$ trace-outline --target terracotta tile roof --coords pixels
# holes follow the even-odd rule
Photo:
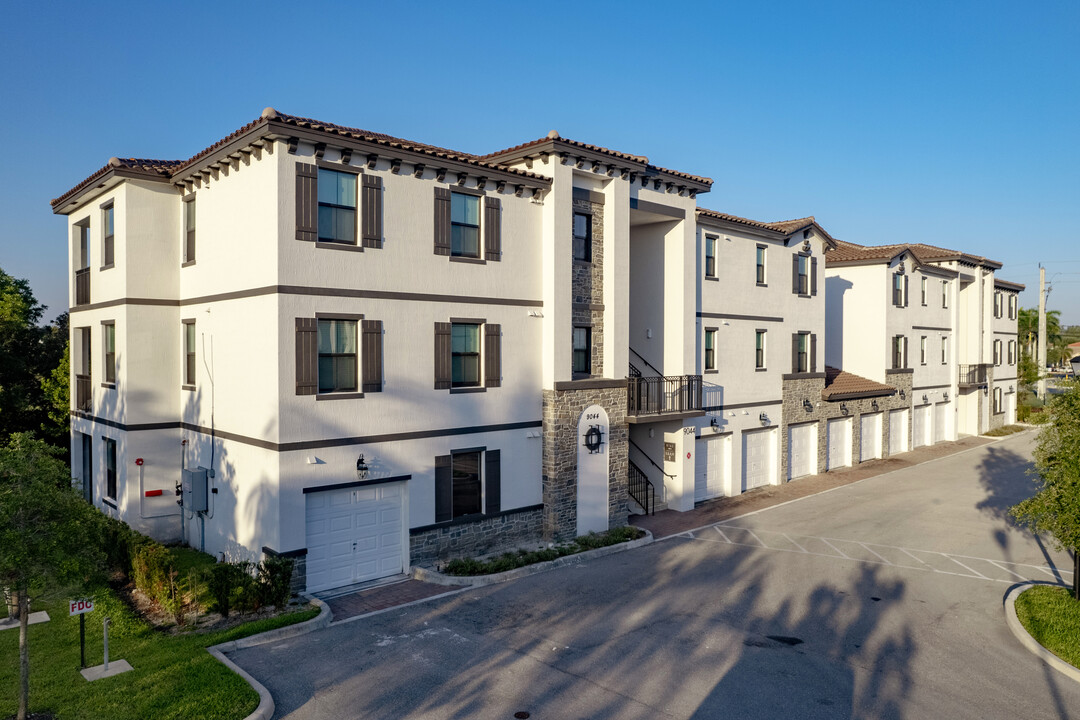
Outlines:
[[[826,366],[826,377],[825,388],[822,392],[822,398],[826,401],[867,397],[888,396],[896,393],[896,387],[874,381],[837,368]]]
[[[817,222],[814,216],[810,216],[803,218],[773,222],[757,221],[717,211],[698,207],[697,215],[722,220],[773,231],[786,236],[812,226],[817,228],[832,244],[837,242]]]
[[[651,170],[711,186],[713,179],[651,165],[647,156],[635,155],[562,137],[553,131],[547,136],[482,156],[483,160],[490,160],[536,146],[551,142],[561,143],[574,147],[610,156],[614,158],[645,165]]]
[[[837,241],[837,246],[827,256],[827,264],[858,261],[889,260],[902,252],[910,252],[920,263],[959,259],[969,263],[990,265],[1000,267],[1000,263],[984,257],[922,243],[906,243],[870,246],[865,246],[845,241]]]

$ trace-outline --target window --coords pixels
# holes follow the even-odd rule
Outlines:
[[[948,301],[949,285],[948,281],[942,281],[942,309],[948,308]]]
[[[115,384],[116,380],[115,330],[115,325],[113,321],[106,321],[102,322],[103,338],[104,362],[104,380],[105,384]]]
[[[993,393],[993,414],[1000,414],[1003,412],[1002,393],[1002,389],[999,387],[995,387]]]
[[[575,212],[573,215],[573,259],[582,261],[591,262],[592,229],[592,219],[591,215],[585,213]]]
[[[893,338],[892,359],[892,365],[893,369],[902,369],[907,367],[907,348],[906,337],[902,336],[896,336]]]
[[[1003,292],[995,291],[994,296],[994,318],[1003,318],[1004,302]]]
[[[480,224],[479,197],[463,193],[451,192],[451,256],[475,258],[480,258],[479,232]]]
[[[1017,296],[1010,294],[1008,300],[1008,316],[1010,320],[1016,320],[1018,315],[1017,308]]]
[[[185,230],[184,234],[183,263],[188,264],[195,262],[195,235],[196,214],[195,197],[193,193],[185,199],[184,206],[184,224]]]
[[[91,327],[80,327],[75,329],[73,340],[74,344],[71,349],[72,361],[76,366],[76,399],[75,406],[77,410],[88,412],[92,410],[92,400],[91,377],[92,368],[91,343]]]
[[[116,440],[109,438],[103,438],[106,469],[106,482],[105,497],[114,501],[117,499],[117,457]]]
[[[318,212],[318,241],[350,244],[356,245],[357,176],[353,174],[319,168],[317,180]]]
[[[355,392],[357,388],[357,322],[353,320],[329,320],[319,319],[318,324],[318,389],[320,393],[335,392]]]
[[[920,341],[920,365],[927,365],[927,336],[921,336]]]
[[[478,387],[480,383],[480,325],[476,324],[453,323],[451,331],[451,387]]]
[[[762,370],[766,368],[766,330],[757,330],[755,334],[755,369]]]
[[[948,336],[941,336],[941,364],[947,364],[948,360]]]
[[[1002,355],[1002,351],[1001,340],[995,339],[993,342],[993,362],[995,366],[999,366],[1001,363]]]
[[[492,515],[501,511],[501,451],[497,449],[469,448],[451,451],[450,455],[435,457],[435,522],[444,522],[483,514]]]
[[[716,369],[715,346],[717,329],[705,329],[705,371],[712,371]]]
[[[573,372],[576,374],[587,374],[591,373],[591,327],[577,326],[573,328]]]
[[[894,273],[893,278],[893,288],[892,293],[893,301],[893,305],[899,307],[906,307],[908,304],[908,283],[907,276],[899,273]]]
[[[195,323],[195,319],[183,320],[184,367],[183,374],[183,386],[193,389],[195,384],[196,356],[196,344]]]
[[[793,292],[800,295],[805,295],[809,294],[809,258],[804,255],[798,254],[794,256],[794,275]]]
[[[102,269],[114,266],[114,206],[110,204],[103,208],[103,260]]]
[[[808,372],[809,365],[808,361],[809,347],[809,334],[805,333],[796,333],[794,337],[793,367],[792,373],[803,373]]]
[[[758,245],[756,249],[756,281],[758,285],[766,285],[766,246],[762,245]]]
[[[90,237],[89,218],[76,225],[79,239],[79,245],[76,256],[76,270],[88,269],[90,264],[89,249],[89,235]]]
[[[1017,344],[1015,340],[1010,340],[1008,344],[1008,365],[1016,365],[1016,348]]]
[[[716,278],[716,252],[717,236],[706,235],[705,240],[705,276],[711,278]]]
[[[928,279],[925,277],[921,277],[920,281],[921,287],[921,305],[926,307],[928,300],[928,289],[927,291],[928,283]]]

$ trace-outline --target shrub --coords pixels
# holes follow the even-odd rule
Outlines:
[[[230,563],[218,563],[211,568],[208,584],[210,593],[214,600],[216,610],[224,617],[229,617],[232,606],[232,597],[234,589],[238,585],[240,572],[237,565]]]
[[[592,533],[579,537],[569,543],[533,551],[520,550],[516,553],[505,553],[495,558],[485,561],[468,558],[451,560],[442,568],[446,574],[461,576],[476,576],[503,572],[532,564],[554,560],[560,557],[638,539],[645,535],[641,529],[631,526],[624,526],[600,534]]]
[[[268,556],[259,564],[259,585],[262,592],[262,603],[266,605],[272,605],[279,609],[287,605],[291,594],[291,584],[294,562],[291,558],[285,558],[277,556]]]
[[[169,552],[164,546],[153,542],[147,542],[137,546],[134,551],[132,559],[132,578],[136,587],[151,599],[157,602],[161,602],[167,593],[172,571]]]

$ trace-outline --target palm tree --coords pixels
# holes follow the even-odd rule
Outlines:
[[[1020,308],[1018,318],[1018,335],[1020,339],[1022,348],[1028,356],[1034,356],[1038,337],[1038,312],[1037,308],[1026,309]],[[1048,360],[1051,360],[1050,348],[1061,343],[1062,331],[1060,323],[1060,311],[1056,310],[1046,311],[1046,325]]]

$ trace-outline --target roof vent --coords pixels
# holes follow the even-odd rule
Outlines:
[[[547,138],[552,139],[559,139],[560,137],[559,133],[555,130],[551,129],[547,135]]]
[[[263,109],[261,114],[261,118],[266,119],[276,119],[279,115],[278,113],[273,107],[269,106]]]

